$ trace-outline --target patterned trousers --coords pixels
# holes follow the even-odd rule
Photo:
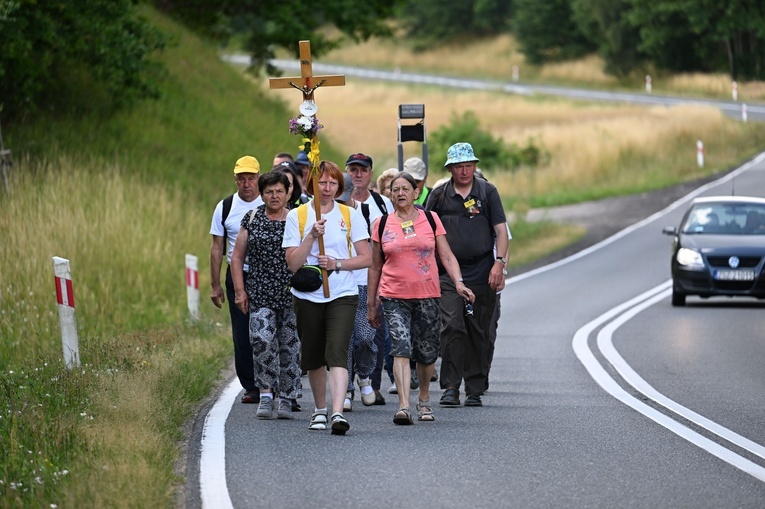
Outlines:
[[[300,361],[300,351],[301,347],[297,332],[296,316],[291,306],[284,309],[257,308],[250,311],[249,324],[250,340],[253,352],[255,386],[262,388],[272,388],[275,396],[290,399],[296,399],[302,397],[302,391]]]
[[[348,391],[354,391],[354,374],[358,374],[359,378],[366,378],[370,376],[374,370],[376,365],[378,348],[374,340],[376,329],[372,328],[367,319],[366,301],[367,299],[367,285],[358,285],[359,295],[358,306],[356,312],[353,333],[351,337],[348,353]]]

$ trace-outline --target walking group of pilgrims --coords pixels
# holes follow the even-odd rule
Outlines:
[[[364,153],[350,154],[343,168],[331,161],[320,161],[314,169],[303,151],[295,159],[288,152],[275,155],[271,171],[262,171],[258,159],[247,155],[235,161],[234,174],[237,191],[216,204],[210,230],[211,302],[220,309],[228,298],[236,373],[243,390],[241,403],[256,405],[255,418],[294,420],[302,411],[303,381],[306,377],[314,403],[306,428],[344,436],[351,428],[348,416],[357,400],[364,406],[387,405],[382,389],[383,371],[388,378],[387,393],[399,402],[392,419],[395,426],[437,422],[436,407],[482,407],[487,391],[500,311],[500,296],[505,283],[510,233],[498,190],[477,169],[478,160],[470,143],[460,142],[447,149],[445,168],[451,175],[434,188],[427,187],[428,167],[416,156],[405,161],[402,172],[389,168],[374,181],[373,159]],[[437,406],[431,400],[431,383],[441,390]],[[224,285],[220,284],[224,253],[228,263]]]

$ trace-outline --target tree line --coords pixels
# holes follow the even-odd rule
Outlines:
[[[374,36],[392,36],[391,20],[396,20],[414,49],[423,49],[446,41],[513,33],[528,61],[534,65],[597,53],[603,58],[607,72],[620,77],[649,64],[671,72],[726,72],[734,79],[751,80],[765,79],[765,3],[761,0],[369,0],[333,0],[328,2],[221,0],[144,0],[202,35],[222,43],[234,37],[253,58],[253,69],[266,68],[270,74],[277,74],[268,64],[278,47],[297,53],[297,40],[310,39],[316,57],[336,47],[344,37],[359,42]],[[82,3],[65,0],[0,0],[0,115],[17,119],[44,107],[55,111],[68,107],[66,89],[92,85],[117,106],[156,95],[162,69],[153,57],[170,41],[141,15],[141,0],[90,0]],[[330,37],[319,29],[330,24],[341,30],[341,37]]]

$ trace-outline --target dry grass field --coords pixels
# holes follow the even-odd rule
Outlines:
[[[397,165],[397,129],[398,105],[404,103],[425,103],[427,132],[432,132],[448,122],[452,115],[472,111],[480,120],[482,128],[505,140],[523,146],[533,139],[550,153],[550,162],[545,167],[512,171],[507,168],[486,168],[489,178],[498,185],[509,205],[521,202],[537,205],[556,204],[653,189],[709,174],[732,165],[757,151],[765,141],[762,127],[729,119],[716,109],[698,106],[686,106],[670,108],[600,103],[584,103],[546,97],[522,97],[492,92],[477,92],[371,82],[350,78],[345,87],[317,91],[318,117],[325,127],[320,137],[346,153],[361,151],[375,158],[375,168],[380,171]],[[446,173],[439,169],[445,160],[445,154],[430,153],[431,184]],[[707,163],[704,169],[696,167],[696,142],[700,138],[707,146]],[[405,143],[405,156],[420,155],[419,143]],[[299,98],[284,97],[297,103]]]

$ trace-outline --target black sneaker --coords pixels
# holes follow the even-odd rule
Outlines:
[[[459,390],[455,388],[447,388],[444,392],[439,402],[440,406],[460,406]]]
[[[468,406],[477,407],[482,406],[482,401],[480,396],[478,395],[467,395],[464,404],[464,406]]]
[[[260,393],[259,389],[253,389],[245,392],[240,401],[245,404],[259,404],[260,398]]]

